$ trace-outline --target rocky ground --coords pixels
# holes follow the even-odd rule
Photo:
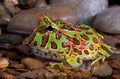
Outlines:
[[[19,8],[19,10],[12,9],[13,12],[14,10],[14,17],[11,18],[3,11],[5,18],[3,16],[2,20],[0,18],[0,24],[1,30],[0,28],[1,33],[0,38],[0,79],[83,79],[81,78],[90,79],[120,79],[120,25],[119,14],[120,8],[118,4],[112,5],[114,4],[109,5],[110,9],[107,9],[106,5],[106,1],[101,4],[98,4],[103,6],[105,11],[101,10],[101,8],[97,8],[98,10],[97,12],[91,13],[95,10],[91,9],[90,8],[91,12],[87,13],[86,8],[87,7],[78,9],[75,13],[73,9],[69,8],[71,7],[74,8],[77,3],[73,4],[69,7],[65,5],[60,5],[64,3],[68,5],[67,3],[69,2],[69,5],[73,0],[68,0],[68,2],[66,2],[63,0],[61,0],[61,2],[59,2],[60,0],[51,0],[50,4],[55,4],[59,3],[59,6],[53,5],[49,7],[48,8],[48,4],[46,8],[46,2],[45,4],[44,0],[40,0],[35,6],[36,8],[31,9],[32,5],[32,3],[31,2],[31,6],[27,6],[27,9],[22,7]],[[71,22],[74,24],[78,23],[77,22],[81,23],[85,23],[95,27],[97,31],[101,33],[105,37],[104,42],[112,46],[116,49],[110,57],[106,59],[107,60],[103,63],[97,64],[97,65],[93,67],[91,71],[81,71],[70,69],[53,69],[47,68],[47,66],[50,61],[41,58],[36,56],[31,55],[30,52],[31,52],[29,47],[22,44],[24,40],[37,24],[38,20],[35,18],[42,14],[41,13],[47,14],[47,15],[51,16],[51,18],[55,19],[59,18],[64,20],[67,22]],[[77,8],[81,7],[82,4],[86,3],[84,4],[88,5],[87,0],[84,0]],[[12,20],[10,21],[2,21],[6,18],[8,18]],[[91,1],[92,2],[88,4],[96,4]],[[66,19],[62,19],[67,17],[66,16],[70,17]],[[61,8],[62,11],[56,9]],[[58,14],[60,15],[56,17],[57,13]],[[77,1],[83,1],[81,0],[75,0]],[[89,17],[93,17],[90,20]],[[62,8],[65,7],[63,11]],[[95,16],[96,14],[96,19],[93,15]],[[92,20],[95,18],[95,21]],[[81,16],[85,15],[84,16],[84,17]],[[84,68],[84,67],[85,66],[81,67]],[[40,7],[39,9],[37,8]]]

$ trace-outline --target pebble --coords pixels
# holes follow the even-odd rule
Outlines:
[[[16,7],[11,3],[10,2],[0,2],[0,16],[2,17],[0,18],[0,25],[4,25],[8,23],[13,15],[14,16],[17,12],[20,12],[20,8],[19,8],[16,6]],[[10,10],[11,13],[13,13],[10,15],[9,12],[7,13],[7,9]],[[4,4],[5,5],[5,7],[2,4]],[[5,8],[5,7],[7,7]],[[7,8],[7,9],[6,8]]]
[[[14,51],[2,51],[3,55],[9,58],[14,58],[18,56],[18,54]]]
[[[2,34],[4,35],[0,35],[0,44],[3,44],[1,45],[8,43],[6,44],[16,45],[21,44],[23,40],[23,37],[21,35],[15,34]]]
[[[112,73],[112,68],[108,65],[104,63],[103,64],[95,65],[93,69],[93,75],[97,76],[102,77],[110,76]]]
[[[0,69],[3,68],[4,68],[8,67],[9,63],[9,61],[5,58],[0,57]]]
[[[16,77],[11,74],[9,74],[5,72],[0,72],[0,78],[3,79],[16,79],[14,78]]]
[[[110,66],[116,69],[120,69],[120,59],[115,59],[117,60],[109,60],[108,63]]]
[[[94,21],[94,27],[100,31],[107,33],[114,34],[120,34],[120,7],[112,7],[114,8],[109,8],[106,10],[98,14],[97,15]]]
[[[21,61],[21,63],[25,65],[28,69],[33,69],[31,70],[35,69],[38,69],[44,67],[44,63],[43,63],[39,60],[32,58],[23,58]]]
[[[109,79],[120,79],[120,74],[113,74],[111,78]]]
[[[37,79],[44,79],[43,76],[44,78],[43,74],[44,72],[44,74],[49,72],[43,69],[39,69],[41,70],[36,70],[25,72],[20,74],[21,77],[29,78],[32,79],[30,78],[34,79],[38,77],[41,77],[39,78]]]

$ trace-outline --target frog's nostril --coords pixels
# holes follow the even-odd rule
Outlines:
[[[50,32],[51,30],[52,32],[53,28],[52,26],[48,26],[47,28]]]

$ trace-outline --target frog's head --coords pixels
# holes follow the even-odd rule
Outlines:
[[[40,22],[39,27],[42,28],[47,28],[49,30],[56,29],[57,30],[61,27],[65,25],[61,22],[63,21],[56,21],[56,22],[52,20],[52,19],[45,15],[44,15],[40,17]]]

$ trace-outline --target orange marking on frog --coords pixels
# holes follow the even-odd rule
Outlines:
[[[62,29],[57,29],[64,34],[67,34],[67,31]]]
[[[77,34],[78,33],[78,29],[76,28],[75,27],[74,34]]]

